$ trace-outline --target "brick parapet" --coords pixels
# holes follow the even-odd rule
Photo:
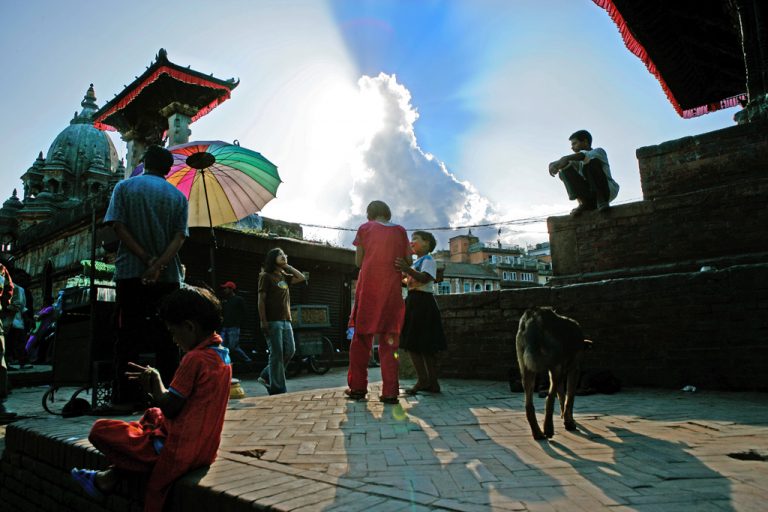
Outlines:
[[[637,149],[636,154],[639,164],[641,182],[644,199],[649,200],[673,196],[724,185],[740,187],[748,186],[752,180],[765,178],[768,167],[768,123],[750,123],[683,138]]]
[[[753,254],[753,260],[765,261],[766,241],[766,228],[768,221],[768,175],[742,188],[726,185],[679,195],[613,207],[608,214],[588,212],[578,217],[552,217],[548,218],[554,275],[560,277],[664,265],[676,265],[678,270],[695,270],[710,260],[719,260],[719,266],[736,263]]]
[[[585,368],[610,370],[626,385],[675,388],[688,384],[711,389],[768,390],[768,380],[764,370],[768,365],[768,263],[735,266],[707,272],[687,272],[619,279],[554,287],[486,292],[475,295],[438,296],[450,350],[441,355],[441,374],[447,377],[490,379],[507,379],[510,373],[518,374],[514,347],[517,324],[524,309],[533,306],[553,306],[558,311],[580,321],[587,336],[596,342],[585,360]]]

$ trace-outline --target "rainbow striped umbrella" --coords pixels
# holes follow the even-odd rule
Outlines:
[[[277,189],[281,182],[276,166],[259,153],[239,146],[236,140],[234,144],[217,141],[200,141],[187,143],[167,148],[174,155],[174,164],[165,179],[178,188],[189,200],[189,227],[211,227],[234,222],[259,211],[276,196]],[[135,176],[143,173],[143,163],[131,173]]]

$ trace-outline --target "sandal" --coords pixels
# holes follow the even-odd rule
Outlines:
[[[399,399],[397,396],[391,397],[385,396],[381,395],[383,396],[379,396],[379,400],[383,403],[388,404],[399,404]]]
[[[423,391],[428,389],[427,388],[417,383],[413,386],[412,387],[405,390],[405,393],[409,395],[416,395],[419,391]]]
[[[364,399],[367,393],[367,391],[361,390],[357,390],[347,389],[343,392],[349,399],[358,400]]]
[[[93,470],[85,469],[72,468],[71,475],[74,481],[91,497],[96,499],[100,499],[104,498],[104,494],[97,486],[95,480],[97,471]]]

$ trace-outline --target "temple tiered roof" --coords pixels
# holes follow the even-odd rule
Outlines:
[[[94,117],[94,125],[101,130],[116,130],[124,134],[131,134],[146,140],[161,141],[163,133],[168,129],[167,112],[165,116],[161,111],[173,103],[188,112],[193,122],[200,118],[231,97],[230,93],[240,82],[234,79],[222,80],[170,62],[164,49],[160,50],[155,60],[142,75],[138,77],[98,111]]]

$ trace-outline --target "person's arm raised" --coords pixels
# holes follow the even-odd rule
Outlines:
[[[286,264],[281,268],[286,272],[293,276],[290,284],[297,284],[306,281],[306,278],[303,273],[298,270],[294,267],[289,264]]]

